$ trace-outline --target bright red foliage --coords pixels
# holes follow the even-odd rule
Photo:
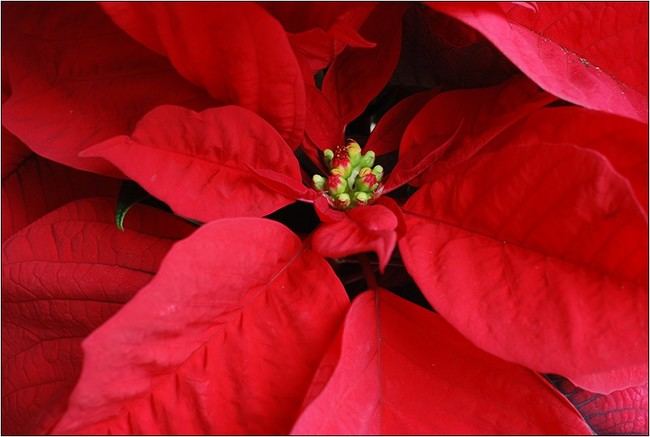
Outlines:
[[[177,218],[148,207],[135,207],[128,216],[126,233],[118,231],[112,220],[113,201],[104,198],[73,202],[43,217],[3,243],[2,256],[2,286],[3,290],[2,313],[2,348],[3,392],[2,405],[3,433],[37,434],[49,432],[65,411],[69,396],[82,369],[82,340],[119,310],[141,288],[149,282],[173,242],[188,235],[193,228]]]
[[[647,433],[648,353],[648,4],[599,3],[288,3],[106,3],[100,4],[2,4],[2,405],[3,433],[116,434],[472,434],[536,434]],[[123,232],[114,224],[126,213]]]
[[[522,367],[505,362],[478,349],[451,328],[440,316],[424,310],[386,291],[367,291],[354,301],[343,326],[342,343],[329,352],[339,363],[320,394],[303,413],[292,430],[292,434],[441,434],[450,429],[463,434],[498,434],[502,423],[508,423],[509,433],[587,434],[589,430],[575,410],[544,381],[536,374]],[[484,402],[483,393],[491,393],[491,402]],[[327,364],[334,358],[325,358]]]

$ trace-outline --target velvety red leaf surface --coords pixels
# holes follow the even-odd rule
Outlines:
[[[494,147],[421,188],[405,205],[408,232],[400,242],[400,251],[409,272],[436,310],[478,346],[501,357],[544,373],[556,373],[570,378],[575,384],[596,392],[607,392],[646,382],[648,349],[647,216],[636,200],[631,186],[602,155],[579,145],[539,138],[534,128],[508,139],[509,144]]]
[[[430,6],[456,18],[480,31],[506,55],[520,69],[543,88],[563,99],[590,108],[621,115],[647,123],[648,113],[648,3],[588,2],[537,2],[533,8],[507,2],[493,3],[469,3],[431,2]]]
[[[232,216],[264,216],[296,200],[281,192],[256,170],[265,170],[299,182],[301,177],[298,163],[291,149],[273,127],[251,111],[235,106],[208,109],[200,113],[174,106],[161,106],[147,114],[137,126],[131,137],[119,136],[85,151],[84,156],[100,157],[109,161],[154,196],[164,201],[178,214],[203,221]]]
[[[541,90],[533,83],[522,77],[517,77],[499,86],[468,90],[457,90],[435,95],[410,121],[403,134],[399,148],[399,160],[386,184],[386,189],[389,191],[414,178],[420,173],[425,172],[422,179],[427,180],[436,177],[441,168],[447,168],[472,156],[499,134],[532,112],[551,102],[554,98]]]
[[[390,209],[382,205],[369,205],[369,206],[353,208],[340,216],[339,220],[322,223],[314,232],[311,237],[311,244],[315,251],[324,256],[334,258],[340,258],[361,253],[373,251],[377,254],[381,271],[385,268],[395,247],[397,239],[398,218]]]
[[[10,98],[3,104],[2,124],[38,154],[60,163],[77,168],[119,177],[119,171],[103,160],[77,157],[78,153],[85,148],[117,135],[130,133],[136,122],[148,111],[158,105],[167,103],[200,109],[212,103],[208,95],[181,78],[164,58],[146,49],[123,33],[94,3],[81,3],[41,4],[37,3],[3,5],[3,65],[8,72],[12,93]]]
[[[293,434],[498,434],[502,433],[523,434],[588,434],[590,430],[573,407],[542,378],[523,367],[503,361],[475,347],[444,321],[441,317],[383,290],[366,292],[355,299],[345,320],[340,344],[335,343],[328,355],[339,356],[330,380],[316,398],[304,411],[292,430]],[[331,369],[333,358],[329,356],[323,363]]]
[[[157,276],[111,319],[84,341],[84,372],[70,399],[70,407],[55,431],[59,433],[210,434],[283,434],[290,430],[320,359],[332,339],[349,304],[344,289],[325,260],[302,246],[301,240],[281,224],[263,219],[241,218],[219,220],[203,226],[189,238],[175,245],[163,262]]]
[[[427,104],[436,93],[436,91],[427,91],[414,94],[404,99],[394,106],[381,118],[372,132],[364,148],[364,152],[370,150],[374,151],[377,156],[392,152],[398,150],[403,136],[404,132],[414,116]]]
[[[605,395],[592,393],[575,386],[569,381],[563,378],[553,377],[553,383],[577,408],[594,431],[600,435],[619,435],[623,434],[632,435],[648,434],[648,384],[632,387]]]
[[[10,237],[16,232],[51,211],[73,200],[99,196],[109,196],[115,200],[120,187],[120,180],[105,177],[63,166],[38,156],[27,149],[14,137],[9,134],[15,141],[3,141],[2,148],[3,173],[2,178],[2,242]]]
[[[307,70],[305,73],[305,83],[307,99],[307,111],[305,129],[305,140],[307,140],[303,146],[310,146],[309,142],[313,143],[318,151],[318,162],[321,159],[320,152],[327,148],[333,149],[344,141],[344,135],[345,123],[339,116],[336,109],[328,99],[316,86],[311,73]]]
[[[103,3],[103,8],[127,33],[153,50],[167,55],[174,66],[184,77],[207,90],[211,96],[223,104],[235,104],[254,111],[271,123],[292,146],[296,146],[302,138],[305,118],[305,91],[300,68],[286,35],[281,25],[259,5],[244,2],[236,3],[176,3],[155,2],[151,3]]]
[[[359,33],[359,29],[376,5],[372,2],[312,2],[299,4],[288,2],[265,2],[260,4],[278,20],[289,34],[289,40],[297,56],[305,60],[312,74],[328,66],[334,58],[348,45],[355,47],[374,47],[375,44],[363,38]]]
[[[323,93],[335,108],[339,117],[343,123],[348,123],[362,113],[368,104],[382,89],[388,82],[398,62],[401,42],[402,18],[406,4],[379,4],[369,16],[362,26],[360,32],[363,37],[377,45],[372,48],[364,48],[348,47],[335,59],[325,76],[322,89]]]
[[[605,156],[615,169],[619,173],[629,181],[638,201],[644,208],[647,215],[648,207],[648,130],[647,125],[636,121],[609,114],[577,107],[556,107],[534,112],[522,123],[516,127],[514,135],[525,135],[525,131],[533,131],[537,141],[543,143],[552,142],[568,144],[592,149]]]
[[[2,430],[3,434],[39,434],[48,432],[64,412],[68,397],[81,371],[82,357],[81,342],[91,332],[109,318],[142,287],[149,281],[173,242],[189,234],[194,228],[177,218],[149,207],[137,206],[130,211],[125,223],[126,231],[119,231],[114,224],[115,200],[98,198],[70,203],[41,218],[2,244]]]

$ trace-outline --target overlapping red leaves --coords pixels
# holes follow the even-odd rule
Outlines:
[[[2,433],[116,434],[532,434],[647,433],[648,335],[648,4],[582,3],[242,3],[105,3],[3,4],[2,140]],[[358,120],[371,120],[374,130],[358,140],[387,164],[381,195],[372,205],[339,211],[310,182],[306,159],[323,170],[320,151],[340,145]],[[131,180],[171,208],[171,213],[139,204],[129,211],[123,232],[114,225],[116,199],[123,180]],[[312,203],[321,223],[306,236],[267,216],[297,202]],[[354,298],[337,265],[367,251],[377,254],[378,276],[361,256],[367,289]],[[421,291],[433,309],[423,308],[387,288],[387,268],[401,263],[413,280],[407,288]]]

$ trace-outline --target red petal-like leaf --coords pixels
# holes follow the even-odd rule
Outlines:
[[[533,131],[538,142],[543,143],[550,142],[572,144],[578,147],[587,147],[605,155],[617,172],[629,180],[639,202],[647,212],[648,208],[648,129],[646,125],[632,120],[614,115],[577,107],[559,107],[555,108],[545,108],[530,115],[524,122],[516,127],[519,132]]]
[[[208,95],[179,76],[164,58],[144,48],[126,35],[94,4],[21,4],[3,5],[3,64],[8,71],[13,94],[3,105],[2,124],[38,154],[72,167],[115,176],[122,176],[115,168],[103,160],[77,157],[78,153],[85,148],[116,135],[129,133],[139,119],[148,111],[158,105],[168,103],[199,109],[211,104]]]
[[[364,151],[373,150],[377,156],[393,152],[398,150],[404,133],[407,127],[413,118],[431,99],[436,93],[436,91],[427,91],[414,94],[404,99],[394,106],[381,118],[372,132],[364,148]]]
[[[389,80],[398,62],[401,44],[402,18],[406,5],[396,4],[381,4],[375,8],[361,28],[361,36],[377,44],[375,48],[362,48],[348,47],[337,57],[327,72],[323,82],[323,93],[337,110],[340,120],[346,124],[361,114],[368,104],[383,88]]]
[[[271,123],[293,147],[302,140],[305,112],[305,91],[300,68],[286,35],[280,24],[259,5],[248,3],[177,3],[153,2],[149,3],[104,3],[103,7],[116,23],[137,40],[154,50],[167,55],[174,66],[185,78],[207,89],[211,96],[224,104],[235,104],[254,111]]]
[[[304,249],[299,238],[282,225],[265,219],[240,218],[220,220],[203,226],[189,238],[176,244],[165,259],[157,276],[111,319],[84,341],[85,360],[82,376],[70,399],[69,409],[55,431],[59,433],[166,434],[283,434],[290,430],[320,359],[332,339],[348,305],[344,289],[325,260],[310,250]]]
[[[647,381],[648,334],[647,253],[647,219],[629,184],[602,155],[575,145],[540,141],[534,129],[528,129],[508,145],[490,150],[421,188],[405,205],[408,232],[400,242],[400,251],[409,271],[434,308],[478,346],[503,358],[523,364],[540,372],[564,375],[580,386],[599,392],[608,392]]]
[[[83,152],[84,156],[102,157],[112,163],[154,196],[166,202],[178,214],[203,221],[232,216],[264,216],[296,200],[283,191],[279,192],[275,184],[268,184],[265,178],[256,173],[256,168],[294,179],[300,185],[301,176],[298,163],[292,151],[273,127],[251,111],[235,106],[215,108],[198,113],[180,107],[161,106],[147,114],[137,126],[131,137],[116,137]]]
[[[289,34],[289,39],[296,54],[307,62],[309,70],[313,73],[328,66],[331,62],[348,44],[355,47],[375,47],[374,43],[369,42],[359,35],[358,30],[375,6],[372,2],[316,2],[302,3],[273,1],[260,4],[275,17]]]
[[[553,377],[552,382],[577,408],[594,431],[600,435],[639,435],[648,434],[648,384],[613,392],[608,395],[594,394],[576,387],[569,381],[563,378]]]
[[[386,291],[369,291],[356,298],[345,320],[340,349],[331,348],[329,355],[336,354],[340,356],[331,378],[322,391],[304,411],[291,432],[297,434],[512,434],[589,434],[589,429],[572,406],[543,379],[528,369],[501,360],[475,347],[452,328],[439,316],[404,300]],[[323,361],[331,368],[332,359],[328,357]]]
[[[541,90],[533,83],[522,77],[517,77],[500,86],[471,90],[458,90],[436,95],[412,119],[402,137],[399,160],[386,184],[386,190],[390,191],[414,178],[430,166],[433,166],[423,177],[425,181],[434,178],[441,169],[447,168],[471,157],[503,131],[535,110],[555,99]],[[456,131],[455,139],[450,141]]]
[[[119,189],[120,181],[118,180],[89,173],[62,166],[51,161],[41,158],[27,150],[27,155],[23,157],[24,147],[16,140],[17,151],[13,143],[2,143],[3,154],[7,151],[8,155],[16,158],[6,174],[3,174],[2,185],[2,242],[16,232],[51,211],[71,201],[88,197],[103,196],[109,196],[115,199]],[[3,155],[3,167],[6,162]]]
[[[333,149],[343,143],[345,124],[339,117],[335,108],[323,93],[316,87],[312,78],[305,78],[307,99],[307,111],[305,133],[309,139],[319,150],[323,150],[327,148]]]
[[[543,88],[563,99],[591,108],[626,116],[647,123],[648,113],[648,7],[647,3],[583,2],[539,2],[533,9],[510,3],[468,3],[432,2],[430,6],[458,19],[480,31],[525,73]]]
[[[340,258],[360,253],[374,251],[379,259],[380,270],[383,271],[389,260],[394,249],[397,239],[398,217],[388,208],[381,205],[372,205],[350,209],[339,221],[321,224],[312,235],[311,243],[314,250],[324,256],[334,258]]]
[[[176,217],[148,207],[135,206],[126,218],[126,232],[119,231],[114,223],[115,201],[110,199],[92,199],[71,203],[38,220],[2,244],[2,434],[35,434],[48,432],[64,412],[68,397],[81,371],[82,356],[81,343],[84,338],[113,314],[149,281],[174,240],[186,235],[194,228]]]

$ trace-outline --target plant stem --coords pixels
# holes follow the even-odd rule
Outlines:
[[[363,273],[365,277],[368,289],[378,289],[378,284],[374,272],[366,255],[365,254],[361,254],[357,256],[357,257],[362,268]]]

